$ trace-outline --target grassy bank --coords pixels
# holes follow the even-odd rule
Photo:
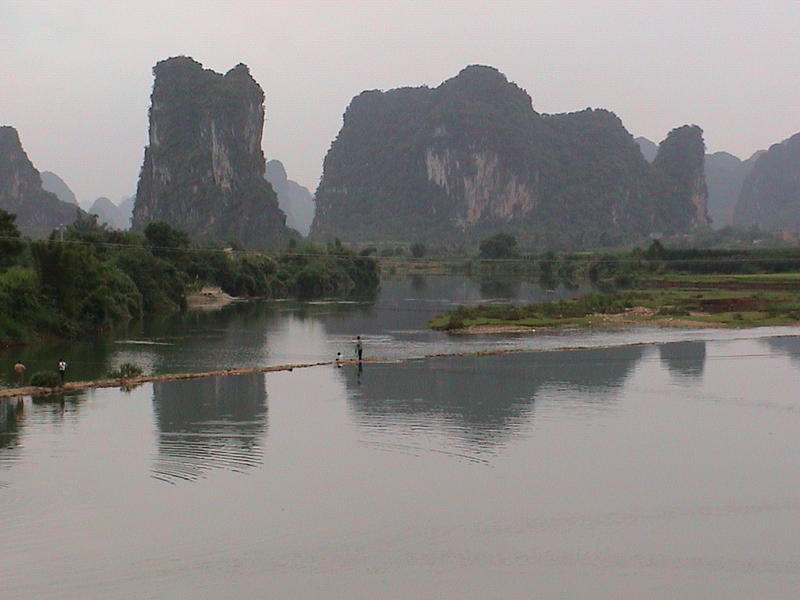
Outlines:
[[[476,331],[506,327],[528,328],[570,326],[594,326],[620,324],[643,324],[673,326],[705,326],[738,328],[795,324],[800,322],[800,273],[731,275],[667,275],[643,280],[630,289],[609,293],[593,293],[573,299],[521,306],[501,305],[486,305],[464,307],[439,315],[428,323],[430,328],[451,331]]]

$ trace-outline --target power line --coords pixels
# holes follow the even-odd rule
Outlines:
[[[447,257],[437,258],[383,256],[342,253],[306,252],[284,251],[278,254],[272,254],[251,250],[241,250],[229,248],[206,248],[198,246],[182,247],[160,246],[102,241],[73,240],[45,240],[52,243],[125,249],[124,248],[167,251],[174,253],[222,253],[226,255],[253,255],[274,258],[319,258],[372,259],[382,263],[450,264],[455,263],[459,265],[482,264],[529,264],[534,263],[557,264],[583,264],[587,265],[628,263],[641,264],[664,263],[696,264],[705,263],[763,263],[796,260],[800,267],[800,250],[796,254],[759,257],[729,257],[715,256],[691,258],[666,257],[662,258],[632,257],[608,255],[598,256],[587,255],[546,258],[531,256],[515,258]],[[0,240],[27,242],[26,238],[4,235],[0,235]]]

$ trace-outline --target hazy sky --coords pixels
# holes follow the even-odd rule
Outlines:
[[[134,192],[147,138],[147,112],[152,84],[152,67],[159,59],[184,54],[221,73],[244,61],[266,93],[265,155],[283,160],[290,177],[315,190],[326,151],[339,130],[343,113],[351,98],[362,90],[426,84],[434,87],[470,63],[495,66],[531,94],[536,111],[554,113],[599,106],[617,112],[631,133],[660,141],[671,128],[689,122],[702,126],[709,151],[726,150],[743,157],[800,131],[800,1],[638,2],[374,1],[134,1],[0,0],[0,123],[17,127],[26,150],[37,169],[57,172],[85,204],[104,194],[115,201]]]

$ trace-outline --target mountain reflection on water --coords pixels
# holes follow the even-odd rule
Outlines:
[[[355,367],[343,369],[358,422],[366,428],[375,430],[397,428],[416,431],[443,424],[449,433],[480,450],[502,442],[531,419],[537,396],[550,388],[558,388],[562,396],[577,398],[573,404],[578,410],[601,409],[614,401],[614,392],[622,385],[645,351],[645,346],[622,346],[624,347],[552,352],[514,353],[484,356],[446,357],[397,363],[367,363],[361,372]]]
[[[793,337],[786,336],[784,337],[766,338],[763,342],[769,350],[787,355],[794,363],[800,364],[800,337]]]
[[[658,346],[660,358],[670,372],[678,376],[693,378],[697,378],[702,376],[706,357],[706,342],[702,341],[692,342],[687,341],[662,344]]]
[[[157,453],[153,468],[154,477],[165,481],[192,480],[202,477],[208,470],[217,469],[242,471],[260,464],[263,456],[263,442],[267,427],[267,395],[263,373],[236,376],[212,377],[183,381],[159,382],[153,383],[153,398],[155,418],[158,429]]]

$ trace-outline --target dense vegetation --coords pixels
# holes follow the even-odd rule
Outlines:
[[[483,240],[479,244],[481,258],[490,259],[507,259],[517,257],[519,253],[517,239],[512,235],[505,232],[500,232]]]
[[[0,211],[0,340],[6,343],[23,342],[33,335],[50,335],[69,338],[85,333],[106,330],[126,320],[160,312],[180,310],[186,306],[186,293],[205,284],[217,285],[230,295],[253,297],[343,297],[374,294],[380,284],[376,260],[335,243],[326,248],[298,243],[284,253],[274,256],[194,244],[187,235],[163,223],[150,223],[142,234],[108,229],[98,225],[94,217],[80,218],[63,231],[54,231],[47,240],[33,241],[21,237],[15,226],[13,215]]]

